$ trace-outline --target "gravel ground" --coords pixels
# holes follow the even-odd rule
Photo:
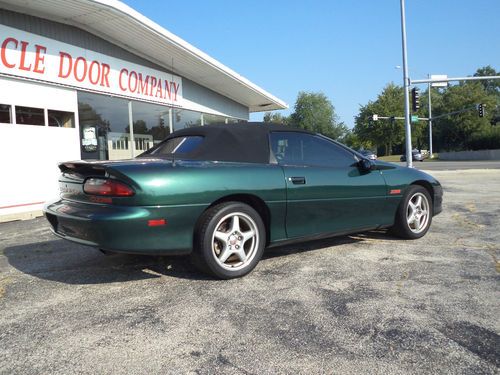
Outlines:
[[[43,219],[0,224],[0,374],[74,374],[83,373],[144,374],[164,373],[231,374],[346,374],[369,373],[398,374],[407,373],[498,374],[500,367],[500,248],[500,170],[432,171],[442,183],[445,191],[444,212],[436,217],[428,234],[419,241],[401,241],[382,232],[373,232],[269,250],[254,272],[242,279],[227,281],[212,280],[196,272],[185,258],[138,257],[121,255],[105,256],[95,250],[60,240],[52,235]]]

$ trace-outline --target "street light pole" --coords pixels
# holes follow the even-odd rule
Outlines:
[[[408,75],[407,51],[406,42],[406,32],[405,9],[405,4],[404,0],[400,0],[401,12],[401,21],[402,43],[403,67],[403,71],[405,108],[405,124],[406,146],[406,155],[407,167],[411,168],[413,167],[412,154],[411,129],[410,118],[409,95],[409,91],[410,81]]]
[[[429,151],[430,155],[429,156],[431,160],[433,157],[433,151],[432,130],[432,114],[431,93],[431,88],[432,86],[430,82],[428,84],[428,108],[429,128]],[[429,80],[430,78],[430,73],[428,76]]]

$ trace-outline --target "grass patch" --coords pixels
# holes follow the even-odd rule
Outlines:
[[[378,159],[382,161],[393,162],[399,162],[400,160],[401,155],[399,153],[398,155],[382,156],[378,157]],[[426,157],[425,162],[434,161],[438,161],[439,159],[439,155],[438,153],[434,153],[433,155],[433,159],[427,158]]]
[[[390,162],[399,162],[400,160],[401,155],[392,155],[388,156],[383,156],[377,158],[380,160]]]

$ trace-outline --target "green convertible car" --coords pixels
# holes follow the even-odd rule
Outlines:
[[[265,248],[291,242],[345,234],[380,228],[390,228],[394,234],[407,239],[421,238],[428,230],[433,216],[442,211],[442,187],[436,179],[420,171],[378,161],[373,162],[343,145],[323,136],[285,126],[256,123],[234,125],[214,125],[188,128],[174,132],[159,144],[133,160],[85,162],[81,161],[60,163],[60,200],[46,205],[45,214],[55,234],[65,239],[113,252],[165,255],[190,254],[196,266],[218,278],[228,279],[245,275],[256,266]]]

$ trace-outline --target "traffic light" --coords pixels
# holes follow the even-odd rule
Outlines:
[[[416,87],[415,87],[411,90],[412,96],[412,108],[413,112],[417,112],[420,107],[419,96],[419,89]]]
[[[485,109],[484,111],[485,105],[481,103],[480,105],[479,103],[477,110],[478,108],[478,113],[479,117],[484,117],[484,115]]]

